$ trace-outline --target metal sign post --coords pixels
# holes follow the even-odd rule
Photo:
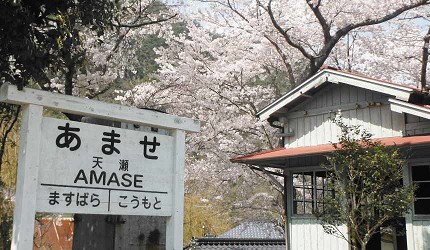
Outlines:
[[[57,94],[31,89],[17,90],[15,86],[3,85],[0,90],[0,101],[10,103],[24,105],[24,110],[21,137],[13,231],[12,249],[32,249],[33,245],[34,217],[36,212],[101,214],[124,215],[167,216],[166,249],[182,249],[184,188],[185,131],[199,132],[199,121],[166,114]],[[124,129],[43,117],[42,113],[44,107],[70,113],[166,129],[171,132],[167,135]]]

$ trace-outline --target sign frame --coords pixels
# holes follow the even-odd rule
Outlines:
[[[35,216],[39,166],[39,147],[42,140],[41,136],[43,109],[47,108],[63,112],[139,125],[156,127],[166,129],[173,138],[173,149],[172,198],[172,215],[167,217],[166,230],[166,250],[182,250],[183,238],[184,192],[185,133],[186,132],[200,132],[200,124],[198,120],[130,107],[59,94],[28,88],[19,91],[15,85],[3,84],[0,88],[0,102],[20,105],[23,107],[17,175],[16,192],[16,200],[14,212],[13,235],[11,249],[33,249],[34,220]]]

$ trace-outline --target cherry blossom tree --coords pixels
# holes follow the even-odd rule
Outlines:
[[[422,47],[422,40],[428,29],[422,30],[422,23],[428,22],[425,17],[429,2],[425,0],[383,1],[344,1],[316,0],[300,1],[278,0],[259,0],[255,1],[241,0],[200,0],[198,1],[211,3],[210,12],[200,12],[199,18],[209,25],[225,32],[229,32],[233,29],[240,29],[253,35],[255,39],[268,40],[279,54],[279,59],[283,62],[285,71],[289,73],[289,82],[293,87],[316,73],[322,65],[327,64],[338,63],[352,70],[362,69],[364,64],[356,61],[379,60],[369,55],[373,49],[376,55],[390,54],[391,58],[398,56],[396,63],[398,63],[404,54],[415,57],[421,54],[418,48]],[[357,44],[367,47],[368,51],[359,52]],[[389,48],[395,43],[398,49],[400,42],[402,47],[399,51]],[[414,50],[401,49],[413,46]],[[344,52],[339,61],[339,52]],[[354,55],[359,57],[353,61]],[[390,41],[386,45],[384,41]],[[353,54],[351,50],[356,50]]]
[[[255,118],[257,111],[317,71],[324,63],[352,71],[358,71],[370,76],[410,84],[419,82],[421,65],[427,66],[422,54],[423,39],[428,32],[428,22],[426,18],[427,1],[386,1],[382,2],[364,1],[307,1],[269,0],[263,1],[233,0],[201,1],[207,3],[208,7],[194,12],[183,18],[188,32],[179,34],[167,29],[162,34],[167,46],[157,49],[159,71],[148,81],[118,95],[118,100],[131,105],[161,109],[170,113],[196,118],[202,120],[202,133],[187,137],[188,155],[186,167],[187,191],[205,195],[215,201],[222,200],[228,209],[240,208],[244,211],[252,211],[254,206],[266,211],[268,216],[281,218],[283,214],[283,180],[275,174],[282,174],[279,170],[271,169],[275,176],[269,172],[252,171],[246,167],[234,166],[229,162],[229,158],[279,146],[275,129]],[[258,185],[266,188],[255,189]],[[256,174],[263,178],[255,178]]]
[[[266,207],[266,217],[277,218],[282,214],[282,185],[269,186],[269,181],[280,182],[276,178],[270,181],[262,173],[260,178],[254,178],[254,174],[249,168],[235,166],[228,160],[235,156],[278,146],[278,139],[274,136],[276,131],[267,124],[256,119],[256,112],[274,99],[275,87],[265,83],[268,69],[273,69],[278,62],[265,54],[274,52],[271,47],[264,46],[256,39],[253,43],[251,37],[242,37],[241,33],[228,33],[219,36],[210,32],[190,21],[187,25],[188,33],[173,35],[172,31],[165,31],[166,47],[157,50],[160,69],[156,75],[157,80],[140,84],[131,90],[121,92],[117,99],[124,103],[141,107],[158,109],[179,115],[196,118],[202,121],[202,132],[187,136],[186,180],[187,178],[186,193],[202,192],[211,202],[229,204],[225,208],[235,211],[241,210],[254,214],[257,208]],[[238,218],[249,216],[244,211]],[[275,203],[279,204],[279,208],[273,209]],[[260,188],[263,184],[267,188]],[[279,213],[275,217],[272,213]]]

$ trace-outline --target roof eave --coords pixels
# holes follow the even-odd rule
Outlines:
[[[323,69],[306,81],[284,95],[257,113],[257,117],[261,120],[265,120],[267,119],[278,110],[282,108],[308,92],[313,89],[317,88],[327,82],[338,83],[342,83],[390,95],[399,100],[408,101],[412,93],[418,91],[410,87],[390,83],[344,72],[330,69]]]
[[[393,99],[389,99],[390,107],[390,108],[393,112],[410,114],[413,115],[427,119],[430,119],[430,109],[422,106],[406,102],[399,100]]]

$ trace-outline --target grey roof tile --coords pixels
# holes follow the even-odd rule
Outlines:
[[[264,222],[245,222],[218,237],[222,238],[243,239],[275,239],[284,238],[283,232],[272,223]]]

